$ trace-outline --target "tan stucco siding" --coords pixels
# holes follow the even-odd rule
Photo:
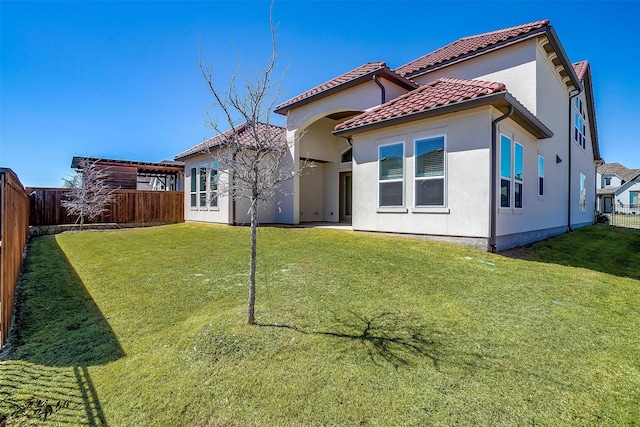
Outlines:
[[[489,225],[489,144],[491,132],[490,109],[486,107],[463,114],[452,114],[404,125],[395,126],[354,136],[353,145],[353,228],[358,230],[487,238]],[[445,134],[446,142],[445,169],[445,207],[415,207],[414,188],[414,142],[419,139]],[[378,182],[378,146],[397,142],[404,142],[404,206],[400,208],[382,208],[378,206],[379,189]]]
[[[511,94],[535,115],[537,109],[536,100],[536,41],[533,39],[524,41],[508,47],[455,64],[434,71],[414,79],[420,84],[424,84],[442,77],[448,77],[489,81],[504,83]]]

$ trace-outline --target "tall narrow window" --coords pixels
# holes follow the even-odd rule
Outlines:
[[[544,157],[540,156],[538,158],[538,196],[543,196],[544,194]]]
[[[403,190],[404,168],[404,146],[403,142],[379,147],[379,206],[403,206]]]
[[[514,158],[514,208],[522,208],[523,206],[523,146],[517,142],[515,143]]]
[[[501,183],[500,190],[501,198],[500,207],[507,208],[511,207],[511,139],[501,134],[500,159],[500,169]]]
[[[580,186],[579,199],[579,211],[585,211],[586,209],[586,175],[582,173],[580,173],[580,178],[579,182]]]
[[[630,191],[629,193],[630,207],[636,209],[640,207],[640,192],[636,191]]]
[[[196,168],[191,168],[190,171],[190,204],[191,208],[197,208],[197,182],[198,176],[197,178]]]
[[[574,141],[580,146],[584,149],[586,146],[586,125],[585,127],[586,113],[584,109],[582,101],[577,98],[576,96],[574,106]]]
[[[206,165],[202,165],[199,169],[199,208],[206,208],[207,204],[207,169],[208,169]]]
[[[214,161],[211,165],[209,176],[209,207],[218,207],[218,200],[217,196],[218,190],[218,163]]]
[[[444,206],[445,202],[445,136],[439,136],[434,138],[415,140],[415,206]]]

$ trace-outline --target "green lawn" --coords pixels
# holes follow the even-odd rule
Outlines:
[[[75,232],[37,239],[30,244],[25,280],[19,295],[18,330],[8,357],[0,363],[0,411],[11,415],[9,425],[187,426],[540,425],[640,425],[640,230],[617,230],[612,227],[591,227],[507,254],[491,254],[468,247],[413,239],[322,229],[259,228],[258,233],[257,319],[261,326],[245,326],[249,239],[248,228],[181,224],[162,227],[99,232]],[[36,405],[64,403],[44,420]],[[605,242],[609,256],[598,255]]]

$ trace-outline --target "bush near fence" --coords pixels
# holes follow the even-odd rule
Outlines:
[[[179,191],[115,190],[115,201],[109,205],[106,211],[93,221],[93,223],[144,224],[176,223],[184,221],[184,193]],[[61,201],[66,199],[69,190],[57,188],[26,188],[29,194],[30,204],[29,225],[36,226],[75,224],[77,216],[69,216],[61,205]]]
[[[26,192],[16,174],[10,169],[0,168],[0,349],[5,345],[9,330],[12,315],[15,296],[15,289],[22,262],[28,231],[29,200]]]

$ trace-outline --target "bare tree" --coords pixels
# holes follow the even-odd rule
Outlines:
[[[299,167],[291,156],[287,142],[285,129],[269,124],[271,112],[274,108],[278,97],[282,76],[275,78],[277,52],[276,45],[276,28],[272,20],[273,6],[272,2],[270,13],[271,43],[272,51],[265,68],[260,71],[253,70],[245,71],[240,79],[241,66],[239,61],[226,89],[219,89],[213,82],[213,66],[200,60],[200,67],[202,75],[214,100],[212,107],[217,109],[224,125],[219,125],[218,120],[209,117],[208,125],[219,134],[215,148],[209,152],[218,162],[220,175],[227,174],[226,179],[218,179],[218,194],[228,196],[236,200],[243,199],[248,200],[251,230],[251,247],[249,277],[249,292],[247,312],[247,324],[255,324],[256,274],[256,240],[259,206],[275,202],[277,193],[281,188],[281,184],[292,179],[308,166],[306,162],[302,162]],[[227,127],[231,128],[223,131]]]
[[[85,220],[91,221],[107,210],[107,206],[115,200],[114,189],[109,186],[106,181],[108,177],[108,168],[100,168],[96,166],[96,162],[83,160],[79,163],[79,167],[71,178],[63,178],[64,187],[71,189],[67,195],[67,200],[63,200],[61,203],[66,210],[68,215],[77,216],[76,222],[82,230]]]

